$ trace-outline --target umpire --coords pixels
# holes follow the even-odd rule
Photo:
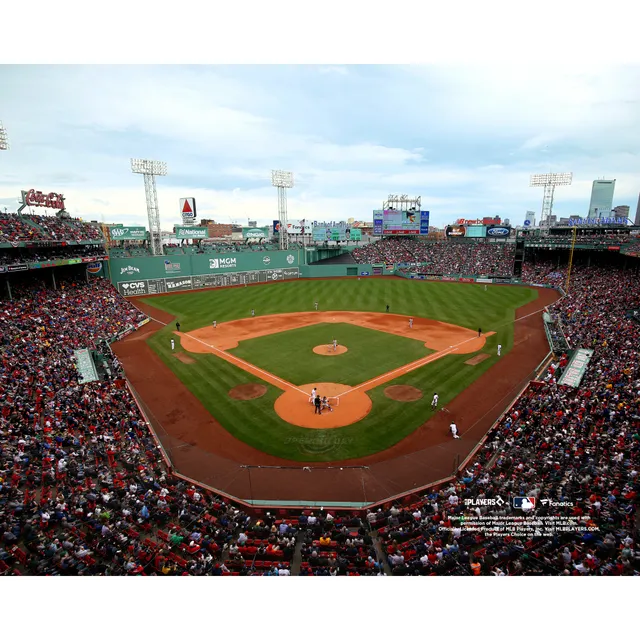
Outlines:
[[[322,410],[321,401],[321,399],[319,395],[314,399],[315,409],[314,414],[321,414]]]

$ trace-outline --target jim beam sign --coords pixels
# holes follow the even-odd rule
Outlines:
[[[30,190],[21,192],[21,205],[17,212],[19,213],[26,207],[40,207],[60,210],[64,210],[65,207],[64,202],[65,199],[63,195],[54,192],[46,193],[32,189]]]
[[[186,226],[194,225],[196,220],[196,203],[194,198],[184,198],[180,200],[180,209],[183,225],[188,225]]]

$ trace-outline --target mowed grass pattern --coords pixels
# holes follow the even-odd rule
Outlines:
[[[287,331],[285,335],[275,334],[244,341],[229,352],[298,386],[315,382],[332,382],[354,386],[433,353],[420,341],[353,325],[348,323],[322,323],[312,326]],[[319,345],[328,345],[334,338],[349,349],[346,353],[333,357],[313,353],[313,348]]]
[[[344,428],[324,431],[298,428],[280,419],[272,408],[281,391],[213,355],[207,354],[190,354],[197,362],[193,364],[184,364],[171,355],[170,336],[173,326],[166,327],[154,335],[149,342],[163,360],[228,431],[251,446],[276,456],[297,461],[319,462],[360,458],[388,448],[408,435],[429,418],[431,397],[435,391],[440,395],[440,406],[444,406],[472,382],[489,370],[496,360],[496,345],[501,342],[505,355],[512,346],[515,309],[535,299],[538,291],[516,287],[489,286],[487,291],[478,285],[392,279],[354,279],[337,280],[309,280],[146,298],[145,302],[175,315],[185,331],[208,325],[215,319],[219,322],[250,316],[251,307],[256,309],[256,315],[313,310],[313,304],[317,299],[321,310],[383,311],[388,303],[392,312],[429,318],[484,331],[495,331],[481,351],[491,356],[477,366],[464,365],[469,355],[449,355],[395,380],[389,384],[409,384],[422,390],[423,398],[417,402],[399,403],[385,398],[383,385],[369,392],[374,408],[364,420]],[[250,382],[266,384],[269,392],[260,399],[242,402],[231,400],[227,394],[232,387]],[[300,353],[288,353],[290,361],[301,360]]]

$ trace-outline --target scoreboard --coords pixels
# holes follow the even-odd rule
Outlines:
[[[429,211],[407,211],[390,209],[392,210],[377,210],[373,212],[374,235],[427,235],[429,231]]]

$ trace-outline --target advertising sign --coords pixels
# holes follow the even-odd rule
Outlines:
[[[115,241],[128,240],[144,241],[147,236],[146,228],[141,226],[132,226],[126,227],[110,227],[110,238]]]
[[[462,225],[448,225],[445,232],[446,237],[458,238],[459,237],[466,237],[466,228]]]
[[[194,224],[196,219],[196,203],[194,198],[184,198],[180,200],[180,211],[183,223],[183,224],[188,226]]]
[[[22,191],[22,202],[23,206],[30,206],[50,208],[61,210],[64,209],[64,195],[52,192],[47,194],[31,189],[27,191]]]
[[[384,210],[375,210],[373,213],[373,222],[374,228],[373,235],[383,235],[384,215]]]
[[[102,263],[100,262],[94,262],[87,265],[87,271],[92,274],[96,274],[100,272],[102,269]]]
[[[242,227],[242,235],[243,239],[268,239],[269,235],[269,227]]]
[[[209,236],[207,227],[175,226],[176,236],[177,239],[199,239],[208,238]]]
[[[495,226],[487,229],[487,237],[496,237],[505,238],[509,237],[510,233],[510,228],[502,226]]]

